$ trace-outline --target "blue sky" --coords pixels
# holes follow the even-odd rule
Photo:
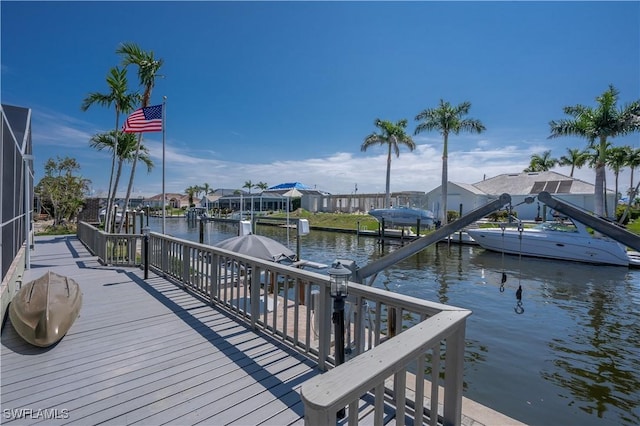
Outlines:
[[[1,1],[1,102],[31,108],[37,182],[42,176],[46,159],[70,155],[78,160],[96,195],[107,192],[111,156],[88,147],[91,135],[113,129],[115,110],[96,106],[83,113],[79,107],[89,92],[108,92],[105,77],[122,60],[114,53],[121,42],[133,42],[165,61],[151,99],[157,105],[167,96],[166,149],[166,191],[183,193],[188,186],[208,184],[213,188],[241,188],[247,180],[273,185],[294,180],[333,193],[365,192],[385,192],[386,150],[377,147],[361,153],[360,147],[365,137],[375,130],[374,119],[409,120],[407,131],[412,136],[417,124],[413,117],[426,108],[436,107],[441,98],[454,104],[469,101],[472,105],[469,117],[481,120],[488,130],[482,134],[455,134],[449,141],[449,181],[471,183],[502,173],[518,173],[528,166],[531,156],[550,149],[554,158],[565,154],[567,148],[585,148],[585,141],[574,138],[549,139],[549,120],[564,118],[563,106],[579,104],[595,106],[595,98],[613,84],[620,92],[620,105],[640,99],[640,2],[21,2]],[[436,131],[413,136],[418,148],[392,159],[391,189],[428,191],[440,185],[442,138]],[[146,133],[144,140],[156,165],[152,174],[139,167],[133,195],[149,196],[162,192],[162,133]],[[614,140],[615,145],[640,146],[640,134]],[[574,175],[593,183],[594,172],[586,167]],[[128,75],[132,90],[138,89],[135,69]],[[608,174],[608,185],[613,187],[613,176]],[[569,174],[568,168],[555,168],[562,173]],[[621,182],[629,183],[626,171]]]

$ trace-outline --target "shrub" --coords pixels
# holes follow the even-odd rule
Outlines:
[[[447,213],[447,223],[450,223],[458,219],[460,216],[459,212],[454,210],[448,210]]]
[[[508,210],[499,210],[488,215],[487,218],[492,221],[499,222],[501,222],[508,221],[509,215],[509,214]],[[516,217],[518,216],[516,211],[512,211],[512,216]]]

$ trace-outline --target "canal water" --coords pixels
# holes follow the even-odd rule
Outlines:
[[[474,313],[467,321],[464,385],[464,396],[524,422],[533,425],[640,425],[640,269],[593,265],[537,259],[488,252],[476,246],[439,243],[380,273],[373,286],[423,299],[470,309]],[[334,232],[313,231],[301,239],[301,258],[331,265],[335,258],[355,260],[360,267],[400,247],[394,244],[379,245],[376,238]],[[212,245],[237,234],[237,225],[207,222],[203,243]],[[166,219],[166,234],[194,241],[199,239],[199,226],[189,226],[187,219]],[[268,236],[296,250],[295,230],[291,231],[287,243],[287,230],[279,227],[259,226],[256,233]],[[151,218],[150,227],[159,232],[161,228],[160,220]],[[516,290],[520,285],[523,291],[521,304],[517,305]],[[507,281],[501,286],[504,272]]]

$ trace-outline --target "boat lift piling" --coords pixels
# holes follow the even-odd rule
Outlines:
[[[568,216],[601,233],[617,241],[622,244],[635,250],[640,251],[640,237],[628,231],[617,225],[599,217],[595,216],[580,208],[555,198],[549,193],[545,191],[538,194],[538,200],[553,209]]]
[[[511,195],[504,193],[500,197],[493,201],[472,211],[452,222],[437,229],[433,232],[427,235],[423,236],[385,256],[366,265],[361,268],[355,268],[352,278],[353,282],[364,283],[366,278],[372,277],[368,284],[371,285],[379,272],[407,258],[433,244],[464,228],[472,223],[511,202]]]

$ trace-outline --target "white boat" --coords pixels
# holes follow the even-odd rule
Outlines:
[[[99,213],[99,221],[100,223],[104,223],[106,219],[106,209],[102,209]],[[116,214],[115,220],[118,224],[122,221],[123,215],[121,211],[117,211]]]
[[[559,222],[544,222],[531,227],[525,227],[521,225],[507,226],[503,225],[499,228],[483,228],[467,229],[467,233],[482,247],[488,250],[510,254],[599,264],[629,266],[630,260],[625,247],[616,241],[604,236],[592,235],[583,224],[569,220]]]
[[[206,219],[210,218],[210,217],[206,208],[202,207],[192,207],[187,210],[185,217],[190,220],[201,219]]]
[[[434,214],[429,210],[420,209],[400,206],[401,207],[395,207],[369,210],[368,214],[374,217],[379,221],[385,220],[384,221],[386,225],[397,226],[415,226],[420,219],[420,227],[431,227],[434,223]]]

